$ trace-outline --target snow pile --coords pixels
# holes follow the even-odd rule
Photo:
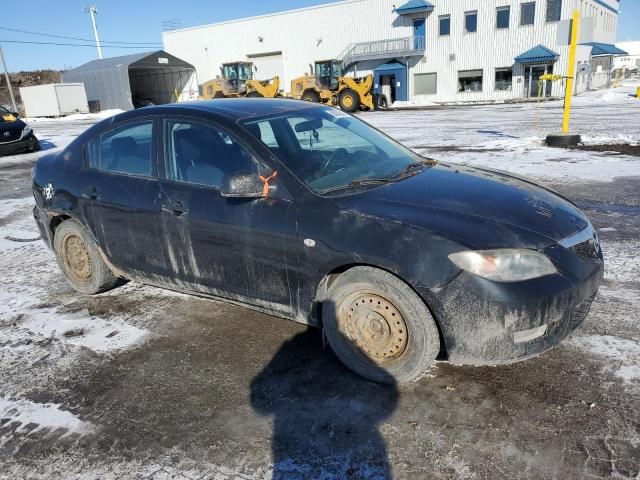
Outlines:
[[[67,430],[60,438],[72,434],[86,434],[96,430],[92,424],[81,420],[70,412],[63,410],[58,405],[50,403],[38,403],[23,399],[10,399],[0,395],[0,419],[4,425],[18,424],[12,429],[17,433],[30,435],[38,433],[45,429],[53,431],[60,429]],[[0,435],[0,447],[13,437],[13,433]]]
[[[67,122],[81,120],[91,121],[92,120],[96,121],[111,117],[123,112],[123,110],[117,109],[110,109],[95,113],[86,113],[88,114],[81,113],[73,114],[62,117],[53,118],[41,117],[31,117],[25,118],[25,121],[30,123],[45,122]]]
[[[105,352],[130,348],[142,342],[148,332],[130,325],[118,318],[103,319],[90,315],[88,310],[84,309],[78,312],[68,313],[61,312],[54,309],[42,309],[26,314],[22,321],[15,325],[28,337],[40,336],[46,338],[53,338],[74,345],[88,348],[95,352]]]

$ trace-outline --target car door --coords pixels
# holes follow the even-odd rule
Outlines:
[[[268,198],[233,198],[222,196],[221,189],[225,178],[241,173],[253,173],[257,175],[272,175],[272,171],[232,134],[218,125],[196,119],[170,118],[163,121],[164,150],[166,177],[162,184],[163,225],[171,242],[170,256],[176,279],[204,292],[219,295],[267,307],[285,314],[292,314],[294,310],[294,283],[290,277],[289,263],[296,261],[296,237],[295,204],[281,184]]]
[[[98,243],[113,265],[132,276],[141,275],[148,276],[153,284],[153,276],[166,277],[168,273],[168,264],[159,224],[161,211],[159,202],[160,186],[158,170],[155,124],[153,118],[147,117],[126,122],[102,133],[88,143],[87,150],[88,162],[81,178],[82,184],[80,193],[83,211],[88,224]]]

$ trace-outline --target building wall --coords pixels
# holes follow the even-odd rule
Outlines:
[[[539,44],[546,46],[561,56],[554,66],[554,73],[567,75],[569,19],[573,8],[578,8],[582,15],[580,42],[596,41],[613,44],[617,19],[618,0],[563,0],[561,22],[546,22],[546,0],[537,0],[534,26],[520,26],[520,11],[522,0],[431,0],[436,9],[426,14],[426,46],[424,58],[396,59],[408,65],[409,98],[412,103],[452,101],[481,101],[519,98],[524,95],[524,69],[519,65],[514,65],[514,57]],[[401,6],[404,0],[348,0],[330,4],[163,33],[165,50],[194,65],[201,83],[218,75],[221,63],[252,58],[259,54],[275,54],[282,52],[282,88],[289,92],[291,80],[309,71],[309,64],[317,60],[338,57],[352,43],[412,36],[414,18],[425,14],[399,16],[394,11],[394,5]],[[476,92],[458,92],[458,71],[483,69],[483,90]],[[414,95],[414,74],[437,72],[437,93],[433,95]],[[495,68],[514,67],[512,91],[495,91]],[[511,6],[510,29],[496,30],[496,7]],[[472,10],[478,11],[478,27],[475,33],[464,33],[464,12]],[[353,73],[365,74],[389,60],[373,60],[356,64]],[[451,35],[439,36],[439,15],[451,15]],[[589,61],[590,48],[580,48],[577,62]],[[561,82],[554,82],[552,95],[559,96],[563,89]]]

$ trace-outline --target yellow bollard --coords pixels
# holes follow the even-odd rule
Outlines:
[[[575,66],[578,35],[578,30],[580,17],[580,13],[578,10],[574,10],[572,18],[572,24],[571,41],[569,51],[568,69],[564,111],[563,120],[562,132],[566,134],[569,132],[569,125],[571,108],[571,104],[573,93],[573,88],[576,65]]]
[[[640,87],[638,87],[637,90],[636,94],[637,98],[640,98]]]

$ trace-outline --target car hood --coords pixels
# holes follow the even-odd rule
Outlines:
[[[458,165],[440,163],[411,177],[357,194],[336,199],[336,203],[342,207],[414,224],[446,234],[471,245],[482,246],[520,246],[531,242],[539,247],[546,243],[556,242],[585,228],[590,223],[583,213],[572,203],[551,191],[526,180],[515,177],[505,173]],[[507,232],[511,238],[500,240]],[[512,238],[515,231],[519,239]]]

